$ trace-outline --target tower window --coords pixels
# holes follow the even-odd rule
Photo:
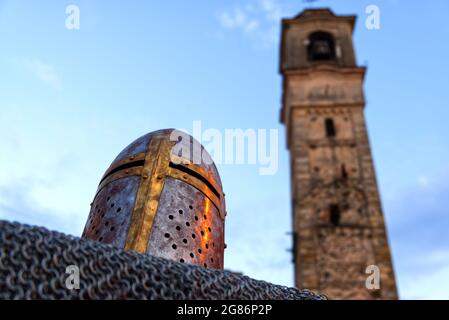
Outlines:
[[[343,165],[342,163],[341,168],[341,175],[344,180],[348,178],[348,174],[344,163]]]
[[[339,225],[340,219],[340,209],[338,205],[336,204],[331,204],[329,208],[329,218],[332,225],[337,226]]]
[[[309,60],[331,60],[335,59],[335,43],[332,34],[325,32],[320,31],[312,33],[309,37],[309,44],[307,50]]]
[[[333,119],[329,118],[326,118],[325,120],[325,124],[326,136],[329,137],[335,137],[336,133],[336,131]]]

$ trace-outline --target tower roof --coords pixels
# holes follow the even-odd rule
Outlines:
[[[317,20],[334,20],[345,21],[349,23],[351,27],[351,30],[353,30],[355,25],[356,17],[355,15],[335,15],[330,8],[318,8],[316,9],[306,9],[299,13],[293,18],[287,19],[283,19],[283,24],[288,23],[302,23]]]

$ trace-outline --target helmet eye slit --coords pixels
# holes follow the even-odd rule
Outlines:
[[[211,182],[195,171],[180,164],[176,164],[170,161],[169,166],[170,167],[176,169],[196,178],[205,184],[215,196],[219,199],[221,198],[219,193],[217,189],[210,183]]]
[[[144,166],[145,160],[136,160],[138,161],[129,162],[119,166],[110,171],[101,179],[100,184],[108,177],[117,172],[128,169],[136,167]]]

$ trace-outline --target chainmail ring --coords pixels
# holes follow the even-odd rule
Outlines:
[[[207,269],[198,266],[176,262],[152,256],[131,252],[125,252],[110,245],[66,235],[39,227],[34,227],[0,220],[0,299],[182,299],[221,299],[264,300],[268,299],[279,300],[318,300],[326,298],[308,291],[276,285],[252,279],[246,276],[225,270]],[[65,282],[69,276],[65,269],[72,265],[79,267],[79,289],[68,289]]]

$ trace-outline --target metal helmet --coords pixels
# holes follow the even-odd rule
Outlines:
[[[208,268],[223,269],[225,204],[220,178],[216,167],[207,151],[191,136],[173,129],[166,129],[149,133],[136,140],[123,150],[112,163],[100,181],[82,237],[114,245],[125,250],[132,250],[177,261],[195,264]]]

